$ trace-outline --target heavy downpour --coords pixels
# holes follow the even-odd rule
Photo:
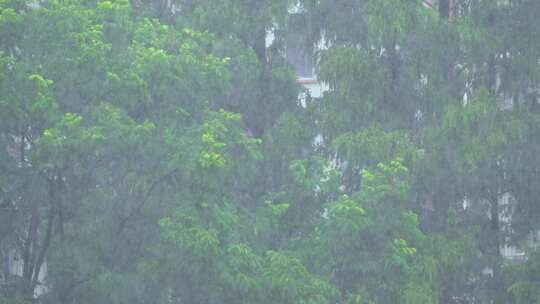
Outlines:
[[[540,0],[0,0],[0,304],[540,304]]]

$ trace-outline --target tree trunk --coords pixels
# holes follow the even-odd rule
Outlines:
[[[253,43],[253,48],[256,55],[259,61],[263,66],[263,70],[265,66],[266,68],[267,63],[266,44],[266,27],[262,24],[260,28],[257,32],[256,35],[255,40]]]
[[[269,106],[267,102],[270,92],[268,91],[269,87],[269,76],[270,70],[266,48],[266,27],[263,24],[258,31],[252,46],[255,53],[262,67],[259,77],[258,87],[259,95],[258,105],[260,109],[260,115],[257,121],[252,121],[248,126],[252,132],[254,137],[259,138],[263,135],[268,124],[267,107]]]
[[[489,295],[493,303],[499,303],[500,297],[500,292],[504,292],[504,286],[501,280],[501,263],[500,244],[501,246],[500,237],[500,220],[499,215],[500,211],[498,197],[497,195],[491,195],[490,200],[491,215],[489,231],[490,235],[488,236],[490,239],[489,249],[492,261],[491,263],[491,267],[493,271],[493,276],[490,283],[490,287],[489,289],[493,292]]]

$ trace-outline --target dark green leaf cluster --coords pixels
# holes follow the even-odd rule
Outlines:
[[[417,0],[0,0],[0,304],[99,304],[103,303],[188,304],[339,304],[423,304],[479,303],[540,304],[540,186],[540,1]],[[303,89],[288,58],[293,44],[314,52],[316,85],[326,90],[316,99]]]

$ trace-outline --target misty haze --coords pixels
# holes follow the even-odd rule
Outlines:
[[[0,0],[0,304],[540,304],[540,0]]]

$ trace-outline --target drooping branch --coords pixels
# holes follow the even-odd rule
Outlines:
[[[117,230],[117,234],[121,233],[125,228],[127,222],[140,212],[140,211],[148,201],[159,184],[166,180],[179,171],[178,169],[175,169],[170,172],[162,176],[154,181],[144,195],[139,203],[126,217],[120,218],[120,222]]]

